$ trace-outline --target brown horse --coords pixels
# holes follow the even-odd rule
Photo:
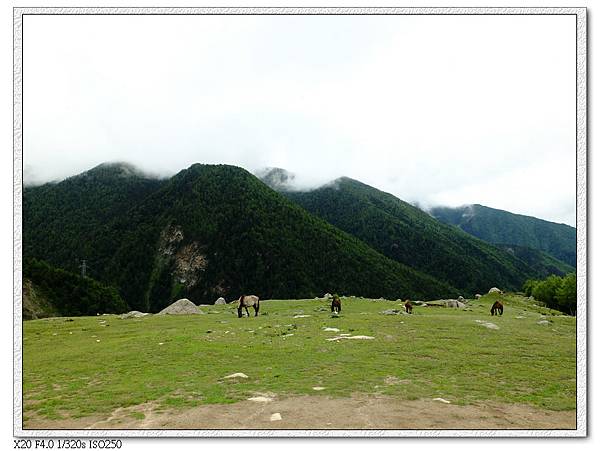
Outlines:
[[[341,311],[341,301],[339,297],[340,296],[334,295],[333,298],[331,306],[331,312],[334,313],[339,314]]]
[[[411,300],[406,300],[405,305],[405,309],[408,314],[412,314],[413,306],[413,304],[409,301]]]
[[[253,307],[255,312],[255,316],[258,316],[259,308],[259,300],[258,296],[252,295],[243,295],[239,298],[238,317],[240,318],[243,316],[242,309],[245,308],[248,318],[250,315],[248,309],[249,305]]]
[[[500,317],[503,313],[503,304],[499,301],[495,301],[491,308],[491,314],[492,316],[496,315],[500,315]]]

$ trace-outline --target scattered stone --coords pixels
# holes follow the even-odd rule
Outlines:
[[[542,321],[538,321],[537,324],[541,325],[545,325],[549,324],[549,321],[545,320],[540,320]]]
[[[317,386],[316,387],[312,387],[312,389],[316,391],[320,391],[325,390],[325,387]]]
[[[450,404],[450,401],[446,400],[442,398],[435,398],[432,400],[441,402],[443,403]]]
[[[374,337],[361,335],[354,336],[350,336],[350,334],[340,334],[339,336],[331,338],[325,339],[328,341],[338,341],[344,339],[348,339],[367,340],[374,339]]]
[[[323,297],[326,299],[331,299],[332,297],[333,296],[329,293],[326,293]]]
[[[95,341],[99,343],[101,341],[98,339]]]
[[[479,299],[483,296],[480,294],[476,294],[475,297],[477,299]]]
[[[164,342],[159,342],[158,345],[160,346],[164,345]]]
[[[220,297],[215,301],[215,305],[221,305],[226,304],[226,300],[222,297]]]
[[[488,294],[495,293],[503,294],[502,290],[500,290],[500,289],[496,287],[491,287],[488,293]]]
[[[459,301],[464,303],[465,300],[463,296],[460,296],[456,299]]]
[[[296,315],[292,318],[302,318],[309,317],[312,315]]]
[[[404,313],[404,312],[398,309],[390,309],[380,312],[381,314],[388,315],[399,315]]]
[[[448,300],[445,305],[449,308],[464,308],[465,306],[465,304],[457,300]]]
[[[516,316],[516,319],[522,319],[526,317],[523,316]]]
[[[254,402],[265,403],[272,402],[273,400],[272,398],[263,396],[257,396],[249,398],[248,397],[248,401],[252,401]]]
[[[286,334],[281,337],[285,337],[283,338],[287,337],[290,337],[294,335],[293,333],[289,334]]]
[[[340,330],[341,329],[330,327],[324,327],[323,329],[324,331],[339,332]]]
[[[224,379],[231,379],[240,378],[247,379],[248,377],[246,374],[242,373],[234,373],[230,375],[224,377]]]
[[[275,413],[271,415],[270,420],[271,421],[278,421],[282,420],[281,414],[279,413]]]
[[[180,299],[164,309],[159,312],[158,315],[163,315],[167,314],[174,315],[200,314],[203,314],[203,312],[199,310],[197,306],[188,299],[184,298]]]
[[[497,330],[500,328],[496,324],[480,320],[476,320],[474,321],[489,329]]]
[[[136,318],[143,317],[147,315],[149,315],[149,313],[145,313],[137,311],[130,311],[130,312],[120,315],[119,317],[122,319]]]

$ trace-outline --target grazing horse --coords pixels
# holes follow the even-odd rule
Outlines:
[[[405,309],[408,314],[412,314],[413,306],[413,304],[409,301],[411,300],[407,300],[405,303]]]
[[[492,305],[491,310],[491,314],[492,316],[496,315],[500,315],[500,317],[503,313],[503,305],[501,302],[497,301]]]
[[[333,298],[331,306],[331,312],[334,313],[339,314],[341,311],[341,301],[339,297],[340,296],[334,295]]]
[[[252,295],[243,295],[239,298],[238,317],[240,318],[243,316],[242,309],[245,308],[248,318],[250,315],[248,309],[249,305],[253,307],[255,312],[255,316],[258,316],[259,308],[259,300],[258,296]]]

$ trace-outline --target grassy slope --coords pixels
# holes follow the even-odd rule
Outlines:
[[[440,207],[431,210],[432,215],[446,223],[458,226],[464,231],[490,243],[505,243],[526,246],[543,251],[571,266],[576,266],[576,229],[568,225],[555,223],[528,216],[516,214],[475,204],[456,208]]]
[[[379,312],[399,305],[388,301],[344,299],[342,316],[332,319],[323,300],[266,301],[261,306],[262,316],[238,319],[233,305],[205,307],[214,314],[181,317],[155,316],[124,320],[114,316],[46,319],[24,322],[24,388],[25,420],[35,414],[51,418],[109,413],[116,408],[156,400],[164,408],[193,406],[204,403],[227,403],[245,399],[256,392],[274,392],[281,396],[307,393],[342,397],[357,393],[379,393],[405,399],[442,397],[458,404],[488,401],[531,404],[554,410],[574,410],[576,389],[575,318],[561,316],[515,295],[504,296],[505,309],[503,317],[491,317],[488,312],[495,295],[488,295],[472,303],[470,311],[417,307],[414,315],[386,316]],[[337,327],[344,333],[375,336],[373,340],[326,341],[336,333],[323,331],[323,327]],[[221,378],[236,371],[249,375],[248,381],[232,382]],[[474,320],[490,321],[500,326],[500,330],[489,330]],[[402,382],[388,386],[384,381],[389,375]],[[539,325],[540,314],[548,314],[549,325]],[[314,392],[312,386],[325,386],[325,392]],[[312,316],[304,318],[293,318],[300,313]]]

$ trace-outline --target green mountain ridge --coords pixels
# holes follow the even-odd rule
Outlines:
[[[516,214],[475,204],[455,208],[447,207],[436,207],[429,210],[433,217],[445,223],[455,226],[468,233],[492,244],[510,244],[528,247],[542,251],[572,267],[576,267],[576,229],[568,225],[555,223],[530,216]]]
[[[339,228],[355,236],[388,257],[412,267],[456,287],[467,295],[486,291],[492,286],[502,286],[507,289],[519,289],[527,278],[547,275],[569,269],[568,265],[556,265],[556,261],[549,261],[539,253],[527,254],[528,260],[520,258],[525,252],[516,255],[480,240],[456,228],[442,223],[421,210],[389,194],[347,177],[342,177],[311,191],[296,191],[287,186],[280,192],[311,213],[324,219]],[[276,180],[293,181],[293,177],[281,175],[285,170],[277,168]],[[264,182],[269,183],[273,177],[264,177]],[[272,187],[278,189],[281,183]]]
[[[73,268],[80,258],[87,258],[93,276],[103,283],[118,287],[121,295],[132,309],[156,312],[178,298],[187,297],[196,303],[212,303],[217,297],[236,298],[241,294],[255,293],[262,298],[303,298],[319,296],[328,291],[372,297],[432,299],[436,297],[457,295],[457,290],[450,285],[383,256],[361,241],[309,213],[270,188],[245,170],[234,166],[196,164],[169,179],[161,180],[145,178],[137,174],[122,175],[119,166],[98,168],[56,184],[24,189],[24,256],[43,259],[58,267]]]

